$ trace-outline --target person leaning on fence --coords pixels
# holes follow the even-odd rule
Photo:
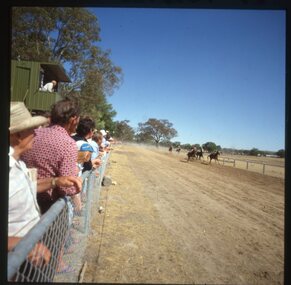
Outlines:
[[[82,177],[83,164],[89,161],[90,161],[92,153],[93,153],[93,149],[91,145],[85,141],[80,140],[76,142],[78,150],[77,169],[78,167],[78,176]],[[78,215],[78,211],[80,211],[79,203],[81,203],[81,199],[77,201],[74,201],[75,207],[75,211]],[[82,200],[85,200],[85,195],[86,193],[82,191],[81,196],[82,194]]]
[[[77,102],[68,99],[64,99],[57,102],[52,106],[50,119],[52,124],[48,127],[35,130],[35,138],[32,149],[25,153],[22,158],[29,167],[38,169],[38,178],[51,178],[61,176],[77,176],[76,173],[77,149],[75,141],[70,136],[71,133],[75,132],[80,116],[80,110]],[[70,187],[52,187],[47,191],[38,194],[37,199],[42,213],[45,213],[55,201],[64,196],[73,196],[79,193],[80,190],[74,185]]]
[[[92,137],[95,129],[95,122],[89,117],[84,117],[80,119],[80,120],[76,130],[76,134],[72,137],[76,142],[81,140],[82,141],[88,142]],[[100,163],[102,163],[100,159],[97,158],[92,160],[91,159],[83,164],[83,172],[93,170],[91,169],[96,168],[102,164]]]
[[[75,141],[71,138],[70,134],[75,132],[80,118],[80,108],[76,101],[65,99],[57,102],[52,106],[50,116],[51,125],[48,127],[35,130],[35,138],[33,148],[23,155],[23,159],[29,167],[37,168],[38,172],[38,178],[52,178],[60,176],[73,176],[77,177],[76,172],[77,149]],[[56,202],[60,197],[69,196],[73,198],[77,194],[82,190],[74,185],[69,187],[52,187],[47,191],[38,194],[37,197],[38,202],[42,214],[49,210],[52,204]],[[64,251],[63,247],[58,258],[59,262],[58,265],[57,272],[62,272],[71,266],[65,264],[62,258]],[[71,237],[67,236],[66,242]],[[70,272],[74,269],[70,268]]]
[[[108,152],[110,149],[110,143],[106,138],[107,132],[104,130],[100,130],[100,134],[101,133],[103,137],[102,142],[102,146],[104,150],[104,151]]]
[[[100,130],[97,134],[97,140],[94,140],[97,142],[99,149],[99,151],[98,156],[101,157],[105,154],[105,148],[103,144],[103,135],[101,131]]]
[[[43,86],[41,90],[44,91],[53,92],[55,91],[54,87],[55,88],[57,84],[57,81],[53,80],[52,81],[47,83]]]
[[[93,136],[92,137],[92,141],[90,143],[93,149],[93,152],[91,156],[91,159],[94,159],[102,157],[102,154],[100,152],[100,147],[102,143],[103,137],[101,133],[95,132]]]
[[[32,148],[34,137],[34,129],[47,123],[47,118],[40,116],[32,117],[23,102],[11,102],[10,113],[10,130],[9,173],[9,200],[8,223],[8,251],[12,250],[18,243],[40,220],[40,213],[38,204],[36,200],[36,192],[41,192],[51,188],[52,182],[60,186],[70,186],[76,184],[77,188],[81,188],[81,181],[74,177],[60,177],[52,179],[33,180],[25,163],[20,160],[20,156],[27,151]],[[39,242],[34,247],[27,257],[32,264],[38,266],[42,264],[48,264],[51,254],[48,248],[43,244]]]

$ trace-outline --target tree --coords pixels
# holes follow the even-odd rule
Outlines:
[[[249,151],[249,155],[254,156],[259,156],[257,155],[261,153],[260,152],[259,149],[255,148],[253,148]]]
[[[133,141],[134,135],[134,129],[130,126],[129,125],[129,120],[125,120],[121,121],[116,121],[115,124],[115,128],[114,137],[123,141]]]
[[[139,143],[152,143],[152,136],[151,138],[150,134],[146,133],[135,133],[134,140]]]
[[[197,150],[201,149],[201,148],[200,144],[194,144],[194,146],[195,146]]]
[[[171,123],[167,120],[161,120],[153,118],[150,118],[147,122],[138,124],[138,133],[141,138],[144,137],[149,138],[152,142],[153,140],[157,146],[162,140],[169,140],[177,136],[177,131],[173,128],[173,124]]]
[[[187,144],[183,144],[182,143],[181,148],[184,149],[190,150],[192,147],[192,145],[188,143]]]
[[[276,154],[277,155],[282,158],[286,157],[285,156],[285,150],[283,149],[281,149],[277,151]]]
[[[117,88],[122,81],[122,71],[120,67],[114,65],[110,58],[110,50],[103,50],[97,46],[100,39],[100,28],[96,16],[85,8],[57,7],[14,7],[12,10],[12,39],[11,54],[13,59],[56,62],[63,64],[66,68],[72,83],[60,84],[61,95],[74,97],[80,99],[84,113],[95,118],[99,125],[112,124],[112,117],[116,114],[111,105],[107,103],[106,96],[112,95],[115,88]]]
[[[173,147],[176,148],[180,147],[181,146],[181,142],[177,141],[176,141],[172,143]]]
[[[212,152],[216,151],[217,149],[217,147],[215,143],[213,142],[206,142],[206,143],[202,145],[202,147],[205,151]]]

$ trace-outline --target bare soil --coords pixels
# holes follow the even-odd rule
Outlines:
[[[210,165],[202,161],[186,162],[184,154],[171,153],[167,151],[124,145],[113,148],[107,173],[117,184],[102,188],[100,200],[100,204],[105,210],[99,214],[96,206],[92,218],[92,232],[88,240],[85,257],[87,264],[83,282],[154,283],[247,284],[283,284],[284,216],[284,179],[213,163]]]

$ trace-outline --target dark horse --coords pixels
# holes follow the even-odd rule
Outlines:
[[[189,161],[192,156],[193,159],[196,155],[196,151],[197,153],[196,149],[193,148],[192,150],[187,153],[187,157],[188,157],[187,161]]]
[[[216,160],[219,164],[218,157],[219,154],[220,156],[220,152],[218,151],[217,151],[215,152],[214,152],[209,155],[208,154],[207,160],[209,156],[210,160],[210,162],[211,164],[211,160],[214,159],[216,163]]]
[[[200,158],[198,159],[200,160],[202,156],[203,159],[203,154],[202,150],[198,151],[196,153],[196,159]]]
[[[178,151],[178,154],[181,150],[181,148],[179,146],[176,150],[177,153]]]

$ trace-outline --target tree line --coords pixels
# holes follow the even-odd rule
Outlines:
[[[146,122],[138,124],[138,127],[135,131],[129,124],[129,120],[117,121],[115,128],[114,137],[122,141],[125,141],[141,143],[146,143],[164,146],[168,147],[171,146],[174,148],[180,148],[188,150],[193,149],[193,145],[197,149],[201,149],[208,152],[220,151],[224,153],[246,155],[259,156],[272,155],[276,155],[280,157],[285,157],[285,150],[281,149],[276,152],[268,151],[262,151],[256,148],[253,148],[249,150],[245,149],[223,148],[219,145],[213,142],[207,142],[203,144],[189,144],[191,143],[182,144],[178,141],[171,142],[171,139],[177,136],[178,132],[173,128],[173,124],[166,120],[161,120],[153,118],[149,118]]]

